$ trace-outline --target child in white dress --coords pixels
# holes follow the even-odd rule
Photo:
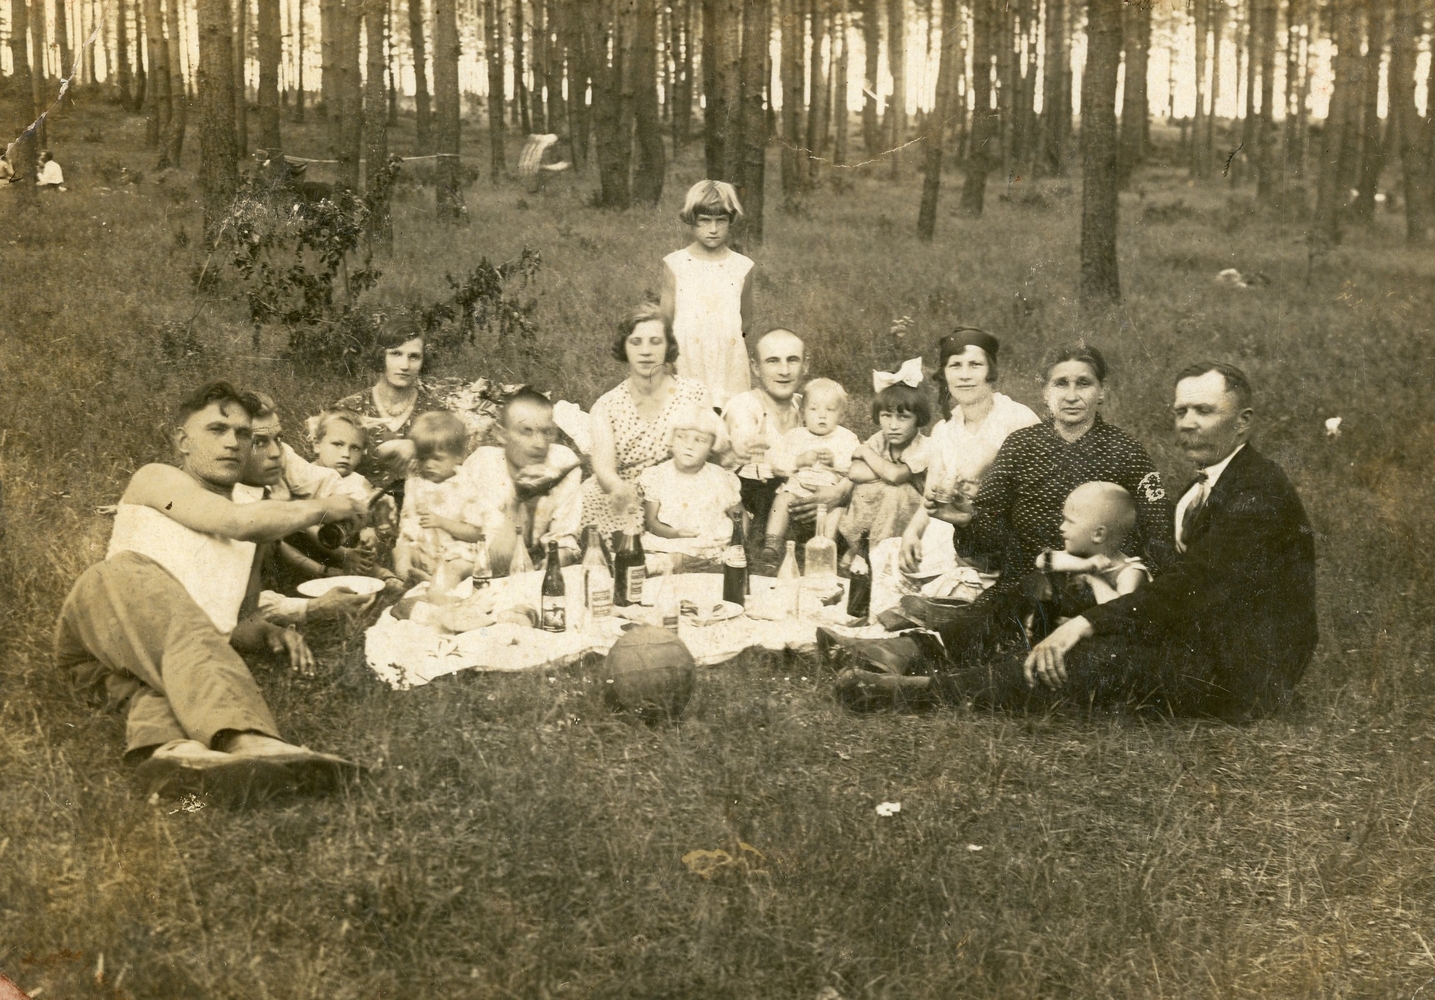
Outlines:
[[[639,477],[645,504],[645,534],[642,542],[645,552],[670,554],[675,573],[715,567],[731,539],[732,519],[741,509],[740,487],[736,475],[709,461],[710,455],[727,451],[727,434],[722,420],[709,409],[692,405],[676,412],[669,426],[668,440],[672,458],[643,471]]]
[[[841,385],[831,379],[819,378],[806,384],[802,402],[802,425],[785,433],[772,456],[773,472],[787,478],[776,494],[766,527],[762,557],[769,562],[780,560],[789,526],[789,505],[794,498],[805,498],[841,482],[851,470],[853,454],[861,443],[855,433],[840,424],[846,410],[847,394]],[[828,510],[828,522],[815,528],[827,537],[835,539],[838,525],[846,508],[837,507]]]
[[[693,230],[693,242],[663,258],[661,309],[670,322],[679,349],[675,373],[704,382],[716,406],[723,407],[731,396],[749,390],[749,362],[745,339],[752,312],[753,261],[728,247],[731,226],[742,216],[742,208],[732,184],[704,179],[689,190],[680,219]]]
[[[451,412],[438,411],[421,414],[410,428],[409,438],[413,443],[418,474],[405,480],[405,501],[400,513],[399,536],[394,549],[395,574],[411,583],[430,580],[447,554],[458,557],[472,567],[472,545],[482,533],[482,498],[474,494],[465,477],[456,475],[468,455],[469,434],[466,425]]]

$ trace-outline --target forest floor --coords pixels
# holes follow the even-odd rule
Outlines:
[[[1189,473],[1169,441],[1170,378],[1198,356],[1230,358],[1249,370],[1257,389],[1257,444],[1286,468],[1306,502],[1319,541],[1321,644],[1290,713],[1246,726],[1060,714],[1025,717],[958,710],[860,717],[840,709],[815,661],[765,654],[704,670],[684,721],[653,729],[606,714],[590,667],[520,676],[461,675],[408,693],[387,690],[364,667],[360,632],[309,630],[325,672],[309,683],[262,659],[254,672],[290,738],[367,763],[373,776],[351,795],[232,812],[194,802],[153,806],[134,796],[121,756],[123,724],[80,701],[49,660],[51,625],[70,582],[102,553],[110,524],[98,514],[140,464],[165,457],[164,406],[203,375],[269,388],[289,425],[366,381],[285,361],[280,333],[254,340],[226,269],[195,291],[204,263],[192,174],[154,178],[140,120],[106,107],[84,108],[52,124],[50,142],[74,183],[29,211],[0,191],[0,470],[7,507],[0,573],[0,971],[44,998],[704,997],[1000,997],[1411,997],[1435,990],[1435,701],[1431,656],[1431,318],[1435,313],[1435,259],[1404,249],[1400,219],[1383,213],[1328,254],[1308,255],[1298,214],[1255,205],[1250,192],[1153,166],[1121,198],[1122,307],[1082,321],[1075,306],[1080,180],[992,183],[983,219],[956,216],[960,173],[949,174],[935,242],[914,238],[919,176],[845,172],[783,211],[772,157],[766,246],[755,249],[759,317],[789,323],[813,344],[815,369],[854,390],[848,424],[865,435],[868,372],[926,350],[951,325],[979,323],[1003,338],[1001,390],[1036,406],[1035,361],[1048,345],[1085,333],[1113,362],[1107,417],[1145,442],[1172,485]],[[372,301],[414,305],[446,294],[445,274],[541,249],[529,370],[498,370],[489,339],[441,359],[441,373],[526,379],[586,406],[623,375],[607,354],[613,320],[655,282],[659,258],[685,241],[675,214],[686,186],[702,176],[698,142],[671,167],[661,208],[613,213],[587,207],[595,175],[561,176],[541,195],[486,181],[486,148],[464,150],[485,175],[467,194],[469,226],[436,226],[430,189],[403,187],[395,212],[396,247]],[[741,843],[763,859],[707,882],[682,864],[684,853]],[[1265,274],[1270,284],[1243,290],[1213,280],[1224,267]],[[290,136],[290,153],[322,156],[313,127]],[[146,175],[139,185],[100,187],[121,163]],[[191,322],[195,336],[179,346],[163,332]]]

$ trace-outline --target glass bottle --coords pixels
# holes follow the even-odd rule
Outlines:
[[[597,526],[589,525],[587,529],[587,547],[583,559],[584,605],[589,623],[611,617],[613,602],[613,576],[601,543]]]
[[[540,606],[540,626],[544,631],[561,632],[566,629],[566,597],[564,580],[560,563],[557,539],[548,541],[546,567],[542,584]]]
[[[515,576],[525,573],[533,572],[534,568],[527,547],[522,525],[517,525],[515,529],[515,536],[513,550],[510,562],[509,576]]]
[[[679,630],[680,612],[680,605],[675,582],[670,568],[665,569],[659,582],[655,604],[661,617],[662,627],[676,634]]]
[[[473,545],[474,556],[472,577],[474,590],[476,591],[490,585],[493,576],[490,556],[485,534],[480,530],[478,536]]]
[[[641,536],[635,531],[624,531],[614,557],[614,603],[619,606],[640,604],[646,575],[645,558],[641,543]]]
[[[853,618],[865,618],[869,615],[872,582],[869,555],[869,532],[864,528],[855,550],[849,569],[849,580],[846,613]]]
[[[815,532],[812,538],[805,543],[805,575],[815,581],[820,579],[828,582],[837,575],[837,551],[835,542],[825,536],[827,509],[825,505],[818,505],[816,515]]]
[[[734,524],[730,543],[724,554],[723,561],[723,601],[744,606],[748,582],[748,573],[742,515],[740,514],[733,518]]]
[[[789,539],[786,543],[786,553],[777,574],[775,591],[778,602],[784,617],[798,618],[801,586],[801,578],[798,568],[795,554],[796,542]]]

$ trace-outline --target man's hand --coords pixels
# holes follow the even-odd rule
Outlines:
[[[375,576],[374,556],[360,548],[346,548],[342,550],[342,568],[347,575]]]
[[[321,523],[332,523],[350,520],[364,520],[367,516],[367,504],[361,499],[345,495],[334,495],[317,501],[324,506]]]
[[[909,538],[905,533],[902,537],[899,555],[899,567],[902,572],[909,575],[916,573],[920,568],[923,554],[922,535],[917,535]]]
[[[1035,686],[1038,677],[1047,687],[1054,689],[1061,687],[1067,679],[1065,664],[1065,655],[1082,640],[1094,634],[1092,627],[1085,617],[1077,617],[1069,620],[1056,629],[1045,639],[1034,647],[1026,659],[1024,667],[1025,679],[1029,686]]]
[[[971,523],[975,513],[975,508],[970,498],[962,493],[957,493],[950,504],[933,504],[928,508],[929,516],[952,524],[957,527],[964,527]]]
[[[375,600],[377,595],[361,595],[346,587],[333,587],[319,597],[311,600],[306,608],[306,618],[315,620],[339,618],[352,615],[356,616],[368,610]]]
[[[809,525],[815,521],[816,509],[820,504],[831,509],[845,505],[850,498],[851,483],[845,480],[839,484],[814,492],[811,496],[803,498],[794,497],[789,507],[790,520]]]
[[[293,625],[283,628],[270,625],[265,636],[266,645],[271,653],[278,654],[287,652],[291,668],[303,677],[314,677],[316,661],[304,638]]]

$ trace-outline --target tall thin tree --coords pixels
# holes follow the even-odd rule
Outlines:
[[[150,148],[157,148],[160,142],[163,114],[161,88],[156,85],[161,79],[168,83],[165,65],[167,53],[163,31],[163,18],[160,0],[143,0],[145,9],[145,48],[151,85],[147,87],[143,111],[145,115],[145,145]],[[63,8],[63,2],[57,2],[57,10]]]
[[[891,151],[889,158],[891,179],[900,177],[901,149],[906,137],[907,119],[906,96],[907,85],[906,74],[906,0],[888,0],[888,60],[893,83],[893,92],[887,110],[887,126],[886,130]]]
[[[657,51],[658,35],[657,0],[636,0],[636,15],[634,21],[633,64],[627,75],[631,82],[634,125],[637,154],[632,186],[633,199],[640,205],[656,206],[662,195],[666,165],[657,91]]]
[[[836,65],[836,80],[832,116],[834,128],[834,140],[833,161],[835,165],[845,165],[847,161],[848,145],[850,130],[850,48],[849,44],[850,26],[849,0],[840,0],[840,8],[836,15],[836,25],[833,37],[838,47],[835,53]]]
[[[235,131],[237,147],[240,155],[245,155],[248,149],[247,80],[248,30],[248,12],[249,0],[234,0],[234,38],[232,47],[234,62]]]
[[[28,128],[34,117],[31,77],[32,73],[28,50],[28,9],[26,0],[10,0],[9,43],[12,61],[12,69],[8,88],[0,89],[0,100],[5,111],[4,124],[5,134],[18,136],[18,140],[10,150],[9,161],[15,172],[16,188],[29,204],[34,195],[39,147],[37,134]]]
[[[375,245],[387,252],[392,251],[393,239],[392,224],[387,202],[382,193],[380,181],[388,160],[387,128],[388,124],[388,96],[385,84],[386,57],[385,40],[388,0],[365,0],[362,10],[366,42],[366,70],[364,106],[365,190],[373,209],[368,219],[369,237]]]
[[[1190,156],[1189,171],[1193,178],[1206,177],[1209,163],[1209,151],[1203,147],[1204,128],[1206,113],[1205,109],[1207,70],[1207,34],[1209,26],[1209,11],[1212,0],[1194,0],[1192,11],[1195,37],[1194,106],[1191,130],[1192,140],[1189,147]],[[1218,4],[1224,0],[1213,0]]]
[[[1120,299],[1120,284],[1116,245],[1118,216],[1117,145],[1115,102],[1122,38],[1122,0],[1089,0],[1087,22],[1087,54],[1082,80],[1081,103],[1081,142],[1083,162],[1083,185],[1080,260],[1080,296],[1083,306],[1096,306]]]
[[[1312,238],[1328,244],[1339,243],[1346,188],[1341,175],[1341,162],[1358,99],[1358,77],[1354,69],[1359,60],[1359,28],[1360,14],[1356,0],[1331,0],[1332,31],[1336,46],[1334,61],[1334,83],[1325,124],[1321,131],[1315,213],[1312,220]]]
[[[991,73],[993,30],[993,0],[971,0],[973,14],[972,65],[973,118],[961,206],[962,214],[975,218],[982,216],[988,172],[991,167],[994,140],[998,139],[995,118],[991,104]]]
[[[462,186],[462,165],[460,156],[461,126],[459,79],[461,48],[454,0],[434,0],[434,97],[435,101],[434,134],[436,153],[436,208],[439,221],[457,223],[465,219]]]
[[[829,74],[832,52],[829,47],[827,60],[823,59],[823,45],[830,31],[826,8],[828,0],[812,0],[810,21],[809,92],[809,109],[805,144],[807,149],[805,177],[808,186],[813,186],[820,176],[820,167],[826,151],[829,130],[830,100]]]
[[[1260,105],[1255,131],[1258,199],[1267,200],[1273,197],[1277,189],[1279,174],[1277,167],[1279,139],[1274,117],[1276,28],[1279,0],[1253,0],[1259,16],[1256,51],[1260,76]]]
[[[1352,222],[1368,223],[1373,220],[1378,182],[1385,165],[1385,141],[1378,112],[1378,102],[1380,90],[1381,65],[1386,46],[1386,36],[1389,23],[1387,3],[1369,4],[1367,16],[1368,23],[1366,53],[1364,57],[1359,136],[1359,155],[1355,187],[1357,193],[1350,207]]]
[[[488,74],[488,92],[487,109],[489,124],[490,152],[490,175],[492,182],[496,183],[506,175],[504,101],[504,53],[501,34],[501,0],[484,0],[485,56]],[[435,83],[437,88],[438,69],[435,65]]]
[[[1419,23],[1419,0],[1395,0],[1391,61],[1389,71],[1390,108],[1393,127],[1397,130],[1399,155],[1401,160],[1407,243],[1424,243],[1427,239],[1430,214],[1430,165],[1423,154],[1421,139],[1424,122],[1417,109],[1415,101],[1415,77]]]
[[[177,168],[182,165],[182,153],[187,124],[188,104],[187,84],[184,73],[182,54],[184,43],[182,38],[179,11],[181,0],[165,0],[166,14],[168,64],[170,75],[169,93],[170,111],[164,138],[164,147],[159,166]]]
[[[283,54],[282,47],[283,24],[279,0],[257,0],[256,27],[258,42],[258,88],[257,95],[259,142],[262,147],[272,153],[282,149],[279,74]]]
[[[938,75],[933,113],[929,116],[924,141],[923,191],[919,211],[917,230],[919,238],[929,242],[934,237],[942,176],[942,165],[954,88],[952,78],[959,71],[957,65],[958,8],[956,0],[941,0],[941,41]]]
[[[416,152],[420,155],[426,155],[432,152],[432,116],[426,63],[427,57],[424,24],[424,0],[407,0],[409,35],[415,85],[415,130]]]
[[[586,12],[590,51],[595,54],[592,68],[593,114],[600,184],[597,202],[600,207],[620,209],[629,207],[632,195],[630,175],[633,143],[633,103],[631,90],[624,87],[625,76],[632,72],[628,62],[634,58],[632,36],[635,30],[630,9],[617,3],[603,2]]]
[[[1123,42],[1125,55],[1125,71],[1120,136],[1119,180],[1122,186],[1126,185],[1137,167],[1145,159],[1145,147],[1149,110],[1147,95],[1148,53],[1151,31],[1152,3],[1148,0],[1138,0],[1124,8]]]
[[[880,83],[878,77],[881,42],[881,36],[879,16],[880,0],[861,0],[862,33],[864,44],[864,79],[863,88],[865,97],[862,113],[863,139],[866,154],[869,159],[880,155],[882,142],[878,102]]]
[[[747,0],[743,24],[741,74],[742,79],[743,135],[743,177],[740,189],[746,217],[746,234],[753,244],[761,245],[764,240],[765,164],[768,132],[766,97],[766,85],[769,79],[770,8],[768,0]]]
[[[782,89],[781,180],[784,195],[790,197],[804,186],[804,172],[806,157],[803,152],[804,140],[801,121],[805,80],[802,75],[803,51],[806,41],[806,20],[801,11],[799,0],[780,0],[781,25],[780,77]]]
[[[198,88],[199,100],[200,172],[204,203],[204,231],[207,244],[215,239],[228,212],[238,185],[238,150],[235,129],[233,22],[228,0],[198,0],[197,11],[199,42]]]
[[[1044,41],[1041,119],[1036,162],[1039,173],[1059,177],[1065,170],[1064,154],[1065,138],[1062,128],[1062,118],[1059,109],[1064,99],[1069,106],[1069,95],[1065,91],[1063,60],[1070,58],[1065,46],[1065,0],[1044,0]]]
[[[128,40],[128,30],[126,10],[126,0],[116,0],[115,13],[115,52],[116,56],[114,78],[120,105],[127,110],[131,109],[133,97],[132,91],[133,83]],[[19,22],[12,19],[12,37],[18,33]],[[28,28],[28,15],[22,20]]]
[[[515,116],[514,123],[520,127],[524,135],[531,134],[533,129],[529,100],[529,89],[527,81],[525,63],[525,23],[523,13],[523,0],[511,0],[512,8],[512,27],[511,36],[513,68]]]

